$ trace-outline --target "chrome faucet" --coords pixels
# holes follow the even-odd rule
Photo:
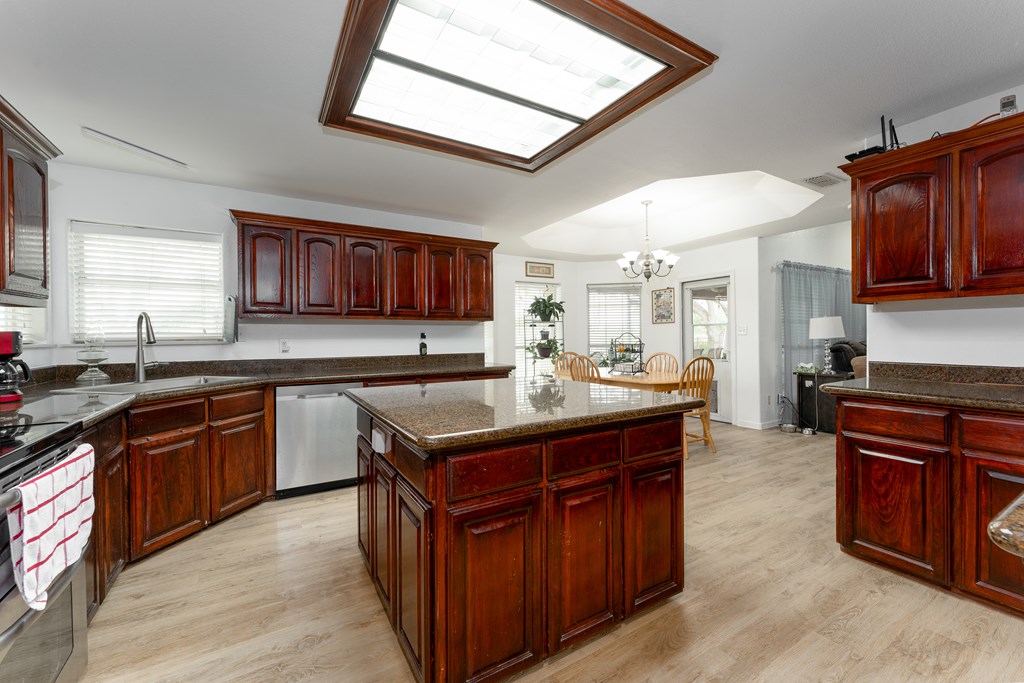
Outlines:
[[[146,371],[147,367],[156,367],[161,364],[154,362],[147,363],[145,359],[145,353],[143,345],[143,323],[145,323],[145,344],[150,345],[156,344],[156,338],[149,315],[144,311],[138,316],[137,323],[137,350],[135,368],[135,383],[141,383],[146,381]]]

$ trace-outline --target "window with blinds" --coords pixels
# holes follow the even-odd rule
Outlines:
[[[641,294],[641,284],[595,284],[587,286],[588,296],[588,354],[600,353],[606,358],[612,340],[622,334],[627,332],[640,336]]]
[[[553,292],[555,300],[561,300],[561,284],[545,284],[530,282],[515,282],[515,345],[517,376],[523,378],[530,375],[528,363],[532,363],[533,359],[532,355],[526,352],[527,339],[525,322],[528,317],[526,310],[536,297],[545,297]]]
[[[21,331],[23,344],[34,344],[44,342],[46,334],[46,308],[13,307],[0,306],[0,330],[9,331]]]
[[[219,234],[201,233],[88,223],[72,221],[70,234],[69,257],[71,336],[74,341],[81,341],[88,330],[100,327],[108,341],[135,340],[137,315],[143,311],[149,312],[158,341],[221,341],[224,336],[224,312],[223,237]]]

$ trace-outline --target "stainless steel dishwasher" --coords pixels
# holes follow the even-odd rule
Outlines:
[[[277,387],[275,404],[276,444],[276,490],[279,498],[327,490],[355,484],[357,475],[357,456],[356,405],[342,393],[347,389],[361,387],[361,383],[328,384]]]

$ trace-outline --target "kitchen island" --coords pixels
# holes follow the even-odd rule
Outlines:
[[[415,678],[425,682],[500,680],[679,592],[683,586],[683,411],[703,405],[701,399],[569,381],[537,385],[503,379],[444,384],[356,389],[346,392],[359,406],[358,546]]]

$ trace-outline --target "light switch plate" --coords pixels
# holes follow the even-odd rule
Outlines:
[[[748,333],[748,327],[744,325],[745,326],[738,326],[737,329],[737,334],[740,335],[747,335]]]

